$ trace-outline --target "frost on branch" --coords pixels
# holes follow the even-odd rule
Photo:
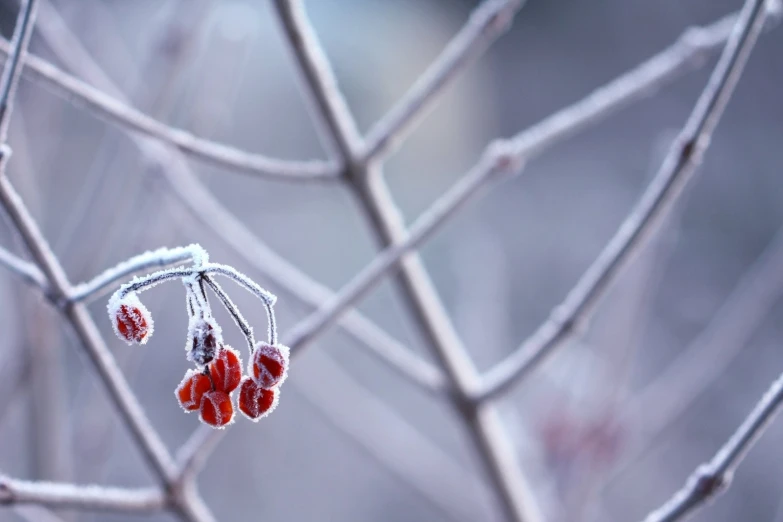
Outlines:
[[[239,389],[238,407],[245,416],[255,422],[271,413],[278,403],[280,387],[286,379],[289,363],[289,349],[277,343],[276,323],[273,308],[276,297],[240,272],[229,266],[211,263],[207,254],[198,244],[174,249],[160,249],[137,256],[105,272],[84,288],[95,288],[108,286],[123,276],[151,267],[159,267],[189,259],[193,265],[159,270],[144,276],[136,277],[121,286],[110,298],[107,308],[114,329],[118,336],[130,344],[145,344],[153,332],[152,316],[139,299],[137,294],[168,281],[180,280],[185,288],[185,311],[189,320],[186,336],[186,359],[196,366],[188,370],[175,390],[175,396],[179,404],[186,412],[199,411],[201,422],[216,428],[223,428],[234,421],[233,394]],[[252,327],[223,289],[212,279],[212,275],[221,275],[230,279],[253,294],[261,301],[268,320],[268,342],[255,342]],[[222,329],[213,315],[207,289],[215,293],[219,301],[228,311],[246,338],[249,350],[248,376],[243,375],[243,364],[239,352],[223,343]]]

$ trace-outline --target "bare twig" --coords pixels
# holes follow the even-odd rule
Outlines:
[[[276,11],[287,37],[307,89],[314,112],[324,117],[316,121],[321,124],[320,135],[326,146],[330,148],[345,162],[354,159],[361,145],[361,137],[334,76],[331,72],[331,67],[318,42],[301,0],[275,0]]]
[[[622,410],[618,423],[633,430],[634,435],[623,451],[619,461],[610,472],[602,487],[616,481],[630,467],[644,455],[657,435],[685,413],[689,407],[721,374],[747,345],[749,339],[757,330],[783,292],[783,272],[779,269],[783,262],[783,227],[771,243],[741,278],[709,323],[653,381],[636,394]]]
[[[678,138],[674,142],[661,167],[639,201],[602,252],[566,297],[563,303],[554,309],[549,318],[514,352],[490,371],[485,378],[481,398],[494,397],[509,389],[575,331],[580,322],[585,321],[611,283],[655,230],[695,172],[712,134],[740,76],[754,43],[763,26],[766,13],[765,0],[756,0],[746,5],[739,17],[719,61]],[[523,141],[514,143],[513,149],[524,149],[529,145]]]
[[[74,328],[96,368],[111,397],[146,457],[162,481],[166,484],[173,475],[173,461],[160,438],[149,423],[138,401],[125,380],[99,333],[95,324],[86,309],[80,303],[63,306],[63,313]],[[65,299],[70,293],[70,284],[62,267],[43,236],[35,221],[5,174],[5,166],[8,158],[7,145],[3,142],[2,146],[5,153],[0,160],[0,201],[16,230],[46,278],[53,294],[59,300]],[[0,107],[7,107],[0,117],[0,136],[10,116],[15,85],[1,90],[7,98],[0,101]],[[12,53],[24,55],[29,38],[29,29],[16,28]],[[34,20],[35,6],[37,0],[31,0],[22,7],[17,24],[30,26]],[[8,60],[2,77],[19,78],[18,71],[14,71],[22,61]],[[17,34],[28,34],[27,38],[17,38]]]
[[[207,163],[239,172],[280,181],[327,181],[337,179],[338,171],[336,165],[323,161],[292,161],[282,160],[244,151],[232,146],[201,138],[181,129],[171,127],[118,100],[107,94],[63,73],[49,63],[29,54],[24,60],[29,69],[25,74],[30,74],[55,93],[82,106],[100,118],[142,136],[146,136],[174,146],[184,153]],[[0,38],[0,53],[8,56],[10,44]]]
[[[23,0],[20,7],[13,34],[9,47],[8,58],[0,78],[0,143],[6,144],[10,125],[10,118],[17,88],[22,69],[21,65],[23,57],[27,52],[34,24],[38,5],[36,0]],[[4,151],[3,158],[8,155]]]
[[[0,475],[0,505],[23,504],[36,504],[45,506],[89,510],[142,513],[149,513],[164,510],[167,504],[165,495],[159,490],[150,488],[134,489],[107,487],[38,481],[33,482],[14,479]]]
[[[778,412],[783,401],[783,373],[772,384],[748,416],[725,444],[710,461],[700,466],[689,478],[685,485],[668,501],[645,518],[645,522],[672,522],[683,519],[714,496],[722,492],[729,484],[732,474]]]
[[[400,100],[376,123],[368,131],[361,156],[365,162],[388,155],[398,148],[434,104],[441,93],[471,62],[477,58],[501,35],[510,27],[514,15],[524,4],[526,0],[486,0],[472,12],[467,22],[450,41],[437,58],[422,74]]]
[[[316,102],[316,118],[328,132],[328,138],[346,166],[345,174],[359,198],[380,243],[390,249],[348,285],[348,291],[331,302],[325,314],[315,312],[311,325],[306,322],[297,339],[307,339],[311,330],[319,330],[336,318],[342,310],[368,290],[395,264],[406,251],[394,252],[397,244],[407,242],[413,247],[474,193],[480,184],[480,176],[467,176],[449,196],[449,206],[435,208],[430,225],[421,227],[418,238],[411,242],[380,172],[359,159],[361,143],[355,123],[336,85],[335,77],[305,14],[301,2],[297,0],[278,0],[275,4],[311,96]],[[412,313],[454,386],[453,405],[461,413],[498,495],[504,514],[511,520],[532,522],[542,519],[520,466],[512,465],[514,448],[503,439],[504,429],[497,423],[492,423],[494,408],[488,404],[480,413],[470,399],[479,375],[454,329],[420,259],[414,254],[403,264],[398,281]],[[500,164],[498,170],[504,171],[509,166]],[[493,173],[493,165],[486,172]]]
[[[295,325],[288,335],[286,344],[296,353],[334,322],[336,318],[348,308],[354,305],[385,276],[402,262],[405,255],[413,251],[419,246],[466,202],[478,193],[478,189],[487,181],[495,175],[503,172],[504,155],[492,151],[500,149],[490,149],[481,162],[443,195],[420,217],[413,223],[405,239],[388,247],[344,286],[339,293],[306,318]]]

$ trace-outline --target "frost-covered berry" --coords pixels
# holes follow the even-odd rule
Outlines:
[[[205,423],[214,427],[221,428],[231,423],[234,416],[234,412],[230,397],[227,393],[217,390],[204,393],[200,407],[200,419]]]
[[[198,410],[201,404],[202,398],[205,393],[212,390],[212,385],[208,376],[191,369],[187,371],[182,381],[176,389],[175,392],[180,405],[186,412]]]
[[[262,342],[258,342],[255,348],[251,362],[249,372],[260,387],[269,389],[282,384],[286,378],[289,361],[289,348],[283,345],[272,345]]]
[[[110,300],[108,307],[109,314],[115,333],[119,338],[124,340],[129,344],[145,344],[153,332],[153,322],[151,314],[134,293],[131,293],[121,298],[117,297]]]
[[[209,366],[209,370],[215,389],[223,392],[230,393],[238,387],[242,378],[242,363],[238,352],[228,346],[221,346]]]
[[[280,391],[276,388],[266,389],[259,386],[253,379],[247,377],[241,382],[238,404],[240,411],[249,419],[255,422],[271,413],[277,405]]]
[[[210,318],[206,319],[202,317],[192,317],[189,323],[188,332],[187,359],[202,367],[212,361],[214,357],[221,340],[221,332],[220,328],[214,320]]]

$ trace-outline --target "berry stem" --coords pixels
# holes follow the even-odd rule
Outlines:
[[[236,305],[232,301],[228,295],[217,282],[207,275],[203,275],[202,281],[208,285],[216,295],[222,303],[244,335],[248,344],[251,357],[252,356],[255,344],[253,330],[248,321],[244,318]]]

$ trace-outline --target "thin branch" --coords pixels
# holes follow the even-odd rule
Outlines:
[[[481,187],[495,175],[503,172],[504,160],[502,153],[494,153],[495,149],[491,149],[473,169],[433,203],[429,209],[412,224],[405,240],[387,247],[369,264],[348,282],[335,296],[306,318],[295,325],[289,332],[286,344],[296,353],[312,341],[338,318],[344,311],[353,306],[387,275],[401,263],[405,255],[413,251],[427,239],[472,197],[476,195]]]
[[[604,293],[637,251],[658,227],[696,171],[712,134],[741,74],[748,57],[763,26],[767,9],[765,0],[750,0],[743,8],[719,61],[678,138],[674,142],[658,172],[635,206],[605,248],[569,293],[562,304],[555,308],[548,319],[513,353],[486,374],[481,399],[487,399],[505,392],[576,331],[578,324],[586,320]],[[525,150],[530,144],[522,140],[512,143],[512,150]]]
[[[10,118],[22,68],[22,58],[27,52],[36,16],[37,0],[22,0],[9,49],[8,58],[0,78],[0,143],[6,144],[10,125]],[[2,155],[7,157],[7,152]]]
[[[78,303],[64,306],[62,311],[75,330],[92,360],[112,399],[147,459],[163,482],[167,483],[174,473],[173,462],[165,446],[151,425],[99,333],[95,324],[84,306]],[[45,276],[55,300],[65,300],[70,293],[70,284],[62,267],[28,210],[5,174],[5,167],[8,156],[6,152],[0,160],[0,202],[31,255]],[[4,104],[9,108],[3,113],[0,130],[11,113],[10,100],[0,100],[0,107]],[[22,38],[14,42],[20,56],[25,54],[26,39]],[[3,74],[18,79],[18,75],[7,70],[14,68],[14,61],[7,61]],[[34,17],[21,14],[18,23],[31,24]],[[12,94],[16,86],[11,86],[7,92]],[[3,142],[2,146],[7,152],[7,146]],[[26,4],[22,11],[30,7]]]
[[[710,461],[700,466],[689,478],[683,488],[676,493],[672,498],[645,518],[645,522],[672,522],[683,519],[714,496],[725,490],[729,485],[733,472],[742,461],[779,411],[783,400],[783,373],[772,384],[765,394],[731,437]]]
[[[515,15],[524,4],[526,0],[486,0],[472,12],[467,22],[451,40],[432,64],[428,67],[403,96],[380,120],[371,127],[366,136],[362,154],[364,161],[376,160],[393,153],[426,115],[444,90],[472,61],[481,56],[488,47],[500,36],[508,30]]]
[[[783,292],[783,272],[779,269],[783,263],[783,227],[764,251],[745,272],[708,324],[655,379],[629,400],[620,413],[618,424],[633,430],[633,437],[626,446],[602,487],[616,481],[623,473],[644,455],[657,435],[685,413],[693,403],[722,373],[746,346],[751,336],[760,328],[761,324]]]
[[[362,146],[355,123],[336,85],[335,77],[305,14],[300,0],[277,0],[276,6],[305,79],[306,86],[317,103],[317,121],[322,121],[346,165],[346,176],[355,190],[380,241],[387,249],[385,259],[383,254],[348,285],[348,292],[337,297],[329,306],[324,315],[317,311],[313,316],[312,327],[305,322],[302,339],[307,339],[309,329],[318,330],[331,322],[358,297],[369,290],[400,258],[405,251],[394,252],[400,243],[409,242],[408,248],[420,241],[480,188],[479,176],[466,176],[449,195],[448,206],[435,207],[430,228],[427,223],[419,230],[420,236],[411,241],[396,210],[396,206],[381,176],[368,176],[373,167],[359,160],[357,147]],[[421,261],[414,255],[403,265],[399,282],[408,304],[454,386],[454,392],[451,397],[454,407],[460,411],[497,492],[504,514],[511,520],[532,522],[542,520],[539,511],[519,466],[503,460],[513,455],[510,444],[504,444],[502,426],[487,424],[469,399],[474,383],[478,382],[478,373],[454,329]],[[506,171],[505,156],[500,154],[498,170]],[[495,172],[494,162],[487,170],[488,176]],[[493,414],[494,409],[488,405],[486,411]]]
[[[343,162],[348,163],[355,159],[361,146],[361,137],[334,75],[332,74],[330,65],[318,42],[304,8],[302,0],[275,0],[275,10],[287,37],[313,105],[314,112],[324,117],[318,121],[324,125],[320,133],[323,140],[327,141],[326,145],[338,153]]]
[[[47,287],[44,275],[37,266],[18,257],[0,246],[0,264],[8,269],[15,274],[21,277],[25,283],[30,284],[39,288],[45,293],[47,292]]]
[[[97,511],[105,511],[139,513],[151,513],[161,511],[167,507],[166,496],[159,490],[150,488],[136,489],[105,487],[94,485],[80,485],[39,481],[23,481],[0,475],[0,505],[35,504],[50,507]]]
[[[169,126],[101,91],[59,70],[48,62],[28,54],[24,59],[27,68],[25,75],[29,75],[57,94],[88,110],[100,119],[136,134],[149,137],[174,146],[187,155],[209,164],[266,179],[298,182],[319,181],[326,182],[338,179],[338,166],[326,161],[286,161],[248,152],[229,145],[198,137],[185,130]],[[0,54],[7,56],[11,45],[6,41],[0,38]]]
[[[106,289],[118,281],[126,279],[130,275],[134,273],[148,270],[152,268],[161,268],[188,260],[193,261],[197,266],[208,262],[208,257],[205,251],[199,245],[193,244],[185,247],[171,248],[162,248],[152,251],[145,252],[124,261],[104,271],[89,281],[74,286],[69,300],[76,302],[86,301],[96,298],[107,290]]]
[[[208,276],[205,276],[202,280],[209,286],[219,299],[236,324],[242,332],[246,339],[249,346],[249,352],[252,357],[255,344],[253,329],[241,313],[239,309],[233,302],[228,295],[217,282]]]

